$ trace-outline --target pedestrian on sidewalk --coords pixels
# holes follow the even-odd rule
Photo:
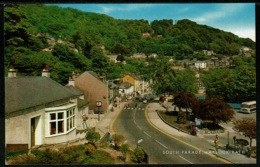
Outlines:
[[[111,143],[112,141],[112,139],[110,133],[108,133],[107,141]]]
[[[216,135],[214,143],[215,143],[215,147],[217,152],[218,152],[219,145],[220,139],[219,141],[219,137],[220,136]]]

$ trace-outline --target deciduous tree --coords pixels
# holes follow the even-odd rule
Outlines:
[[[204,120],[211,120],[214,124],[218,124],[221,122],[227,122],[231,120],[233,118],[234,114],[234,110],[220,97],[211,97],[209,98],[204,99],[206,100],[201,101],[201,103],[199,107],[199,111],[197,112],[196,113],[198,117]]]
[[[256,132],[257,134],[256,127],[256,120],[252,118],[245,118],[241,119],[234,121],[234,129],[239,132],[242,132],[244,136],[249,137],[250,141],[250,148],[252,145],[252,139],[256,139]]]

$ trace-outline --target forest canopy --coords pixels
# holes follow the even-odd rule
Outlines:
[[[150,23],[146,20],[129,20],[115,19],[107,15],[81,11],[70,8],[62,8],[54,5],[34,4],[6,4],[4,8],[5,54],[5,74],[8,68],[13,67],[19,71],[19,75],[39,75],[44,66],[48,65],[53,79],[62,84],[66,83],[72,71],[79,73],[88,70],[95,70],[101,75],[114,78],[126,73],[132,73],[141,74],[145,77],[143,73],[147,71],[145,63],[128,60],[128,58],[135,53],[143,53],[146,55],[153,53],[163,56],[172,57],[177,60],[198,57],[202,60],[207,58],[193,53],[205,50],[212,50],[219,55],[233,56],[238,54],[242,46],[255,49],[255,42],[248,38],[241,38],[231,33],[227,32],[205,25],[200,25],[190,20],[186,19],[177,21],[168,19],[159,20],[155,20]],[[120,55],[120,60],[126,60],[127,65],[112,63],[105,56],[109,54],[116,54]],[[63,42],[52,47],[50,43],[51,39],[57,43],[61,38]],[[51,52],[42,51],[47,48],[51,48]],[[149,34],[147,37],[142,36],[144,33]],[[103,46],[103,49],[97,46]]]

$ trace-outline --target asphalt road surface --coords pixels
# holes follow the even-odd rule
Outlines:
[[[152,127],[146,119],[145,114],[145,110],[146,104],[139,102],[131,102],[130,108],[124,109],[120,114],[115,122],[113,126],[114,131],[118,134],[122,134],[126,139],[128,144],[130,144],[133,148],[137,147],[137,141],[143,141],[138,144],[138,147],[143,147],[149,156],[149,163],[152,164],[224,164],[225,162],[217,158],[210,156],[176,140],[164,134]],[[137,108],[134,107],[137,106]]]

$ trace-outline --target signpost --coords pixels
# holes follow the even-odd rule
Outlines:
[[[98,108],[98,121],[100,121],[100,107],[102,106],[102,102],[100,101],[96,101],[96,105]]]

